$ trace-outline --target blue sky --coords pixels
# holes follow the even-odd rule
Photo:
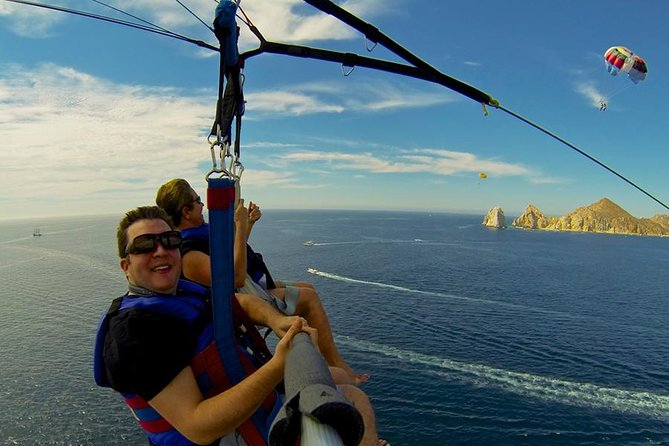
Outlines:
[[[244,86],[247,106],[242,128],[242,195],[268,209],[381,209],[484,214],[491,207],[500,205],[508,216],[519,215],[530,202],[549,215],[559,215],[608,197],[639,218],[669,211],[634,188],[572,150],[500,110],[490,109],[486,118],[480,104],[437,85],[358,67],[347,77],[338,64],[262,54],[247,61]],[[185,177],[203,194],[212,156],[205,138],[212,123],[218,78],[218,54],[183,42],[132,29],[0,0],[0,204],[3,210],[0,219],[115,213],[153,202],[157,186],[174,177]],[[507,108],[560,135],[669,204],[669,131],[665,106],[669,101],[665,34],[669,5],[661,1],[519,1],[352,0],[337,3],[372,24],[439,70],[489,93]],[[242,0],[241,7],[268,40],[356,53],[396,61],[402,61],[379,45],[368,54],[364,36],[298,0]],[[109,0],[109,4],[177,32],[215,44],[214,36],[176,2],[167,0]],[[613,45],[625,45],[647,61],[648,78],[636,86],[624,76],[609,76],[601,55]],[[122,17],[92,1],[45,0],[51,4]],[[183,0],[185,4],[208,23],[213,19],[214,1]],[[241,50],[257,47],[255,38],[242,23]],[[608,96],[608,110],[599,112],[598,98]]]

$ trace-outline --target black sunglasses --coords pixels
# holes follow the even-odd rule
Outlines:
[[[145,234],[137,236],[128,247],[126,250],[126,254],[144,254],[153,252],[157,247],[156,243],[158,242],[166,249],[176,249],[180,247],[182,242],[182,237],[178,231],[167,231],[159,234]]]

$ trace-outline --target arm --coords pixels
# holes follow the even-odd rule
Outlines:
[[[248,238],[250,221],[249,216],[249,210],[245,208],[243,199],[240,199],[234,215],[235,228],[234,245],[233,249],[234,255],[234,274],[235,288],[239,288],[243,287],[247,272],[246,242]]]
[[[301,319],[297,319],[291,326],[286,335],[278,342],[274,357],[255,372],[233,387],[211,398],[204,399],[197,385],[190,366],[183,369],[171,382],[148,402],[154,408],[181,433],[193,442],[200,444],[207,444],[230,433],[253,414],[267,396],[282,379],[286,355],[293,336],[303,329]]]
[[[211,287],[211,271],[210,256],[199,251],[188,251],[182,258],[182,272],[185,277],[190,280],[201,284],[208,287]]]
[[[259,206],[255,203],[251,201],[248,208],[249,222],[248,228],[246,236],[246,242],[250,237],[250,235],[255,224],[262,216]]]

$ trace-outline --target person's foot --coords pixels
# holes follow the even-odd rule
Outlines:
[[[338,367],[348,374],[351,379],[353,384],[357,386],[366,382],[370,379],[370,375],[362,373],[359,373],[353,370],[349,365],[343,361],[335,366]]]
[[[391,444],[387,441],[383,439],[379,439],[377,444],[379,445],[377,446],[391,446]]]
[[[360,385],[366,382],[370,379],[370,375],[366,374],[359,373],[353,373],[352,377],[355,383],[355,385]]]

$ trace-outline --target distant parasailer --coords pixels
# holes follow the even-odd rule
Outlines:
[[[648,71],[646,62],[642,58],[626,47],[620,46],[613,46],[604,53],[604,58],[607,71],[613,76],[617,76],[621,72],[626,73],[628,78],[635,84],[637,84],[646,78]],[[600,111],[605,111],[608,105],[607,102],[614,94],[608,94],[607,96],[600,99],[599,102]],[[630,85],[617,89],[616,94],[630,86]]]
[[[487,179],[488,177],[486,173],[480,172],[479,174],[479,178],[482,179]]]

